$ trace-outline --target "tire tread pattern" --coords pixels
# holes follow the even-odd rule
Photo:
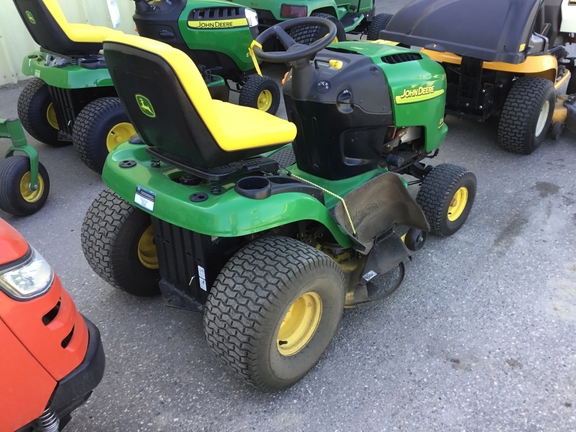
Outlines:
[[[269,286],[286,287],[284,282],[292,279],[299,272],[315,272],[321,264],[338,267],[336,263],[323,253],[299,241],[285,237],[267,237],[255,241],[247,246],[234,256],[225,266],[215,282],[210,294],[204,316],[204,326],[207,342],[214,354],[249,384],[265,391],[280,390],[267,388],[259,377],[259,372],[255,364],[256,355],[255,342],[261,328],[271,324],[264,319],[264,312],[274,308],[273,301],[277,294]],[[345,278],[341,272],[343,285]]]
[[[534,136],[536,124],[541,107],[550,91],[554,90],[552,83],[548,80],[543,78],[524,77],[517,80],[513,85],[507,97],[501,112],[498,130],[498,145],[508,151],[520,154],[529,154],[533,152],[546,135],[547,127],[538,138]],[[554,107],[553,102],[550,108],[549,119],[551,118]],[[535,107],[535,101],[543,102]]]
[[[97,130],[105,118],[119,109],[123,110],[119,97],[102,97],[91,102],[82,109],[75,121],[73,129],[73,145],[82,162],[92,170],[98,173],[102,172],[105,159],[101,156],[108,153],[105,142],[93,142],[93,136],[97,135]]]
[[[455,185],[467,174],[473,174],[465,168],[452,164],[445,163],[437,166],[426,176],[417,194],[416,201],[422,209],[430,226],[430,233],[442,237],[446,237],[449,235],[443,230],[443,225],[447,217],[444,211],[444,206],[448,199],[451,199],[450,194]],[[468,205],[471,206],[475,195],[475,191],[469,191],[470,195]]]

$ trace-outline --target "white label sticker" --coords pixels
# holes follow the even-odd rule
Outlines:
[[[200,280],[200,284],[201,290],[202,288],[205,292],[207,289],[207,287],[206,280],[202,278],[198,279]]]
[[[39,78],[41,73],[40,70],[35,70],[34,72],[34,76],[38,78]]]
[[[111,19],[113,26],[114,30],[115,29],[119,26],[121,21],[120,14],[117,2],[116,0],[107,0],[108,8]]]
[[[134,200],[136,204],[152,212],[154,208],[155,193],[147,190],[139,186],[137,186]]]
[[[363,279],[367,282],[369,281],[377,275],[378,274],[374,271],[372,270],[370,271],[364,275],[363,274]]]
[[[198,265],[198,274],[200,278],[204,279],[206,278],[205,271],[203,267]]]

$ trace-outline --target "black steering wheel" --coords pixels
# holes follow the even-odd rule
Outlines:
[[[254,44],[253,51],[258,57],[266,61],[273,63],[284,63],[312,57],[318,52],[328,46],[335,39],[337,32],[337,27],[333,22],[327,19],[319,17],[304,17],[284,21],[269,28],[259,35],[255,40],[259,45]],[[328,34],[309,45],[297,43],[286,31],[303,25],[312,26],[320,26],[328,29]],[[260,48],[266,41],[272,37],[276,37],[287,51],[265,52]]]

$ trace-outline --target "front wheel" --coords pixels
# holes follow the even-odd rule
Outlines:
[[[115,287],[130,294],[138,296],[152,296],[161,293],[158,285],[159,277],[158,262],[150,216],[143,211],[129,204],[109,189],[105,189],[94,201],[87,212],[82,225],[81,238],[83,252],[92,269],[103,279]]]
[[[498,129],[498,144],[503,148],[511,152],[522,154],[530,154],[539,146],[544,139],[549,128],[554,110],[556,97],[554,87],[551,81],[543,78],[524,77],[515,81],[507,97],[501,112]]]
[[[431,233],[439,236],[446,237],[455,233],[463,226],[469,214],[475,198],[477,186],[477,180],[474,174],[462,167],[451,164],[440,164],[431,170],[425,177],[415,200],[421,207],[429,223]]]
[[[49,92],[49,87],[44,81],[38,78],[32,78],[24,87],[18,99],[17,106],[17,111],[23,127],[32,137],[45,144],[56,147],[68,145],[71,143],[59,140],[59,126],[53,102]]]
[[[82,160],[88,167],[97,173],[101,173],[107,156],[116,146],[130,139],[136,132],[121,104],[118,97],[104,97],[95,100],[86,105],[79,114],[74,124],[73,131],[73,141],[75,149]]]
[[[240,90],[239,103],[240,105],[255,108],[272,114],[276,114],[280,103],[280,91],[277,83],[271,77],[256,75],[250,75]]]
[[[276,391],[289,387],[298,381],[317,363],[335,335],[343,312],[346,286],[343,273],[338,265],[325,254],[297,240],[284,237],[268,237],[256,240],[241,250],[224,266],[209,294],[204,317],[204,328],[207,341],[214,354],[239,375],[248,383],[263,391]]]
[[[31,175],[29,158],[25,156],[11,156],[0,162],[0,208],[6,212],[18,216],[25,216],[33,214],[42,208],[46,201],[49,194],[50,182],[46,168],[38,161],[38,175],[37,188],[30,188]]]
[[[367,32],[367,40],[378,40],[380,37],[380,31],[386,29],[389,22],[393,16],[392,14],[382,13],[383,14],[378,14],[374,16],[368,27]]]

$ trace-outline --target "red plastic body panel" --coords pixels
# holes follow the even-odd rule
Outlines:
[[[8,329],[4,322],[0,319],[0,339],[1,343],[0,360],[0,432],[12,432],[34,420],[42,414],[47,405],[51,395],[56,386],[56,382],[23,346],[13,333]]]
[[[12,262],[21,258],[25,255],[29,248],[28,244],[21,234],[6,222],[0,218],[0,265],[6,264]]]
[[[40,297],[26,301],[17,301],[0,292],[0,317],[21,342],[54,379],[59,380],[68,374],[82,362],[85,356],[89,338],[87,327],[82,317],[77,311],[69,294],[63,289],[59,278],[55,275],[54,282],[49,291]]]

